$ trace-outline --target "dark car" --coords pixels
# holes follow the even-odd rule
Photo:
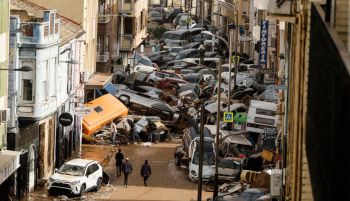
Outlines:
[[[166,21],[172,23],[176,16],[180,13],[182,13],[182,9],[178,9],[176,8],[172,11],[168,12],[167,16],[166,17]]]
[[[198,84],[200,85],[204,83],[205,79],[204,81],[204,76],[200,74],[196,73],[190,73],[192,74],[187,74],[183,76],[183,79],[189,82],[189,83]]]
[[[190,43],[184,46],[183,47],[184,51],[186,49],[198,49],[200,45],[200,42],[193,42],[191,43]]]
[[[151,11],[150,13],[149,11],[149,17],[151,21],[156,22],[162,23],[163,22],[163,18],[159,12],[155,11]]]
[[[180,60],[186,58],[198,58],[199,56],[199,50],[197,49],[188,49],[184,50],[178,53],[178,54],[175,58],[175,60]]]
[[[147,83],[147,80],[149,76],[149,74],[141,72],[134,72],[125,78],[124,84],[128,87],[132,89],[137,86],[142,85],[147,85],[152,86],[151,84]]]
[[[160,42],[165,42],[165,40],[185,40],[190,42],[191,40],[191,35],[189,31],[190,30],[182,29],[181,30],[169,31],[164,32],[160,39]]]
[[[179,84],[184,84],[189,82],[186,81],[181,79],[173,78],[167,77],[169,78],[165,78],[157,82],[157,88],[162,89],[171,89],[178,88],[179,86]]]

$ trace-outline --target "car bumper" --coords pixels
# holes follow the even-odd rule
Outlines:
[[[54,183],[50,183],[47,188],[48,191],[54,193],[59,193],[68,194],[79,195],[80,193],[81,186],[80,184],[76,185],[73,185],[66,183],[52,182]]]

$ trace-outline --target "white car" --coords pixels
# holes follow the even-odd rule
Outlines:
[[[99,165],[97,161],[82,159],[74,159],[69,161],[64,164],[49,178],[48,182],[48,186],[47,188],[50,195],[56,192],[61,192],[69,194],[78,195],[82,195],[86,192],[94,189],[98,191],[102,183],[103,171],[101,165]]]
[[[134,67],[131,72],[139,72],[150,73],[157,70],[157,69],[151,66],[139,65],[138,65]]]

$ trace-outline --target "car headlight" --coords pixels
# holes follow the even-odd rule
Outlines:
[[[191,170],[191,174],[195,176],[197,176],[196,172],[193,170]]]
[[[55,181],[55,180],[50,177],[48,180],[48,183],[51,183]]]
[[[71,182],[72,185],[75,185],[80,183],[80,181],[79,180]]]

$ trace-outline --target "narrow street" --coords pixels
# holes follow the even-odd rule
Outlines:
[[[140,144],[136,145],[132,144],[125,146],[120,146],[125,157],[128,157],[134,169],[129,178],[129,185],[127,189],[123,185],[123,176],[116,178],[116,172],[114,155],[117,148],[109,146],[89,145],[83,147],[83,154],[84,158],[97,160],[104,166],[104,170],[109,174],[111,178],[109,186],[103,186],[99,192],[88,192],[84,198],[68,198],[68,200],[133,200],[137,201],[142,200],[160,200],[158,201],[175,200],[182,201],[197,200],[197,184],[189,181],[187,174],[187,168],[180,168],[176,167],[173,161],[173,153],[174,149],[178,143],[175,141],[170,143],[164,142],[158,144],[154,144],[150,147],[145,147]],[[46,190],[41,188],[32,193],[29,200],[33,201],[56,200],[65,200],[67,197],[53,196],[48,196]],[[143,181],[140,172],[141,167],[145,159],[148,159],[152,169],[152,175],[149,180],[147,188],[143,185]],[[210,197],[212,193],[204,190],[202,195],[203,199]],[[202,188],[205,189],[205,184]]]

